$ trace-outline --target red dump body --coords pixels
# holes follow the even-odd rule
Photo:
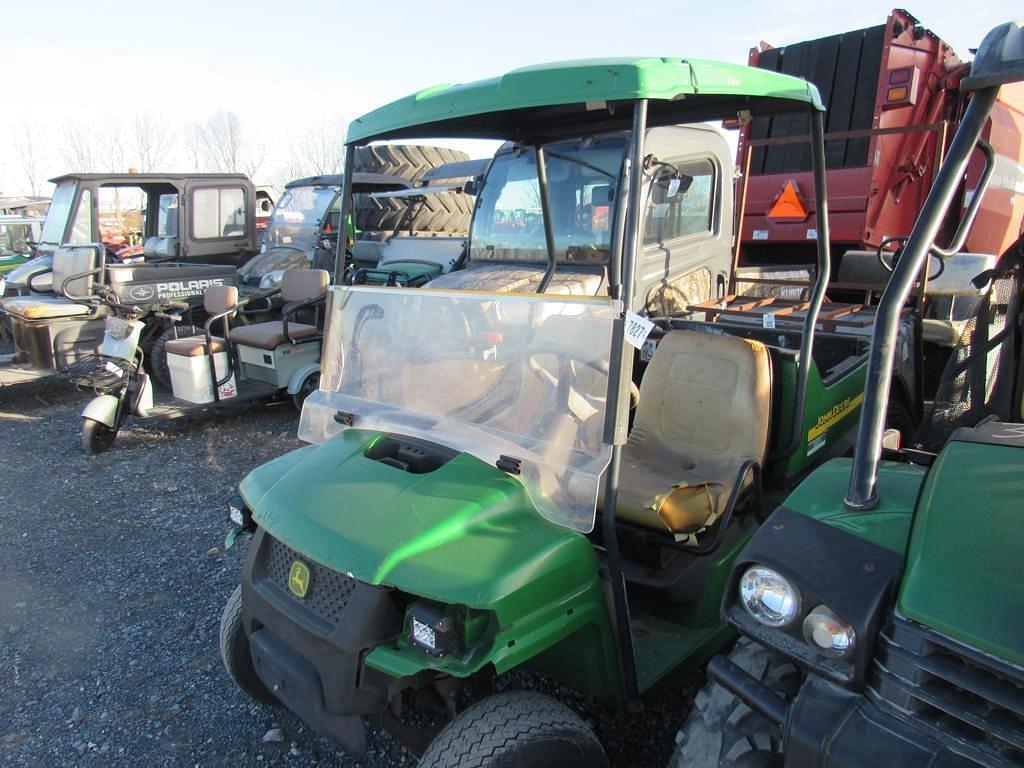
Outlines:
[[[777,48],[751,49],[749,65],[803,77],[817,85],[826,106],[826,156],[831,240],[836,257],[849,249],[874,249],[885,237],[908,236],[966,105],[958,84],[966,69],[952,49],[903,10],[893,10],[886,24]],[[741,129],[737,161],[743,175],[737,185],[738,211],[742,221],[740,262],[748,264],[812,261],[816,223],[809,143],[792,140],[809,134],[806,116],[756,117]],[[1024,177],[1022,133],[1024,126],[1024,85],[1005,86],[985,136],[997,153],[996,170],[966,248],[973,252],[998,253],[1015,240],[1021,230],[1024,202]],[[977,157],[971,165],[960,206],[976,186],[982,163]],[[952,212],[940,245],[945,245],[960,218],[958,210]],[[794,190],[803,210],[793,204]]]

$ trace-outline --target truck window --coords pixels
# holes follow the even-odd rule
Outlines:
[[[178,237],[178,194],[160,194],[158,202],[157,236],[162,238],[167,237]]]
[[[86,244],[92,242],[92,192],[87,189],[82,191],[77,209],[71,234],[68,242],[73,245]]]
[[[714,164],[708,159],[675,163],[669,158],[666,162],[674,164],[681,174],[692,177],[693,181],[685,192],[679,192],[666,203],[656,204],[649,198],[643,245],[661,245],[678,238],[712,231],[713,225],[712,217],[715,186]]]
[[[98,228],[101,242],[114,252],[142,243],[144,229],[144,219],[146,215],[146,193],[138,186],[104,186],[97,189]]]
[[[196,189],[193,194],[192,224],[194,238],[199,239],[212,239],[230,237],[240,237],[246,234],[246,206],[244,189],[233,188],[212,188]]]

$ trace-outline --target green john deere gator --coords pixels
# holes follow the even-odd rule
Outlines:
[[[365,750],[365,721],[388,728],[428,765],[594,766],[608,763],[595,734],[565,705],[535,693],[488,693],[494,677],[516,669],[536,670],[620,709],[640,704],[733,640],[717,611],[731,565],[772,505],[815,465],[850,448],[870,347],[871,307],[823,304],[830,273],[821,103],[813,84],[764,70],[697,60],[646,58],[571,62],[520,69],[495,79],[425,90],[363,116],[348,129],[347,158],[368,142],[442,136],[505,140],[478,191],[465,268],[418,288],[335,285],[331,292],[320,387],[304,405],[299,436],[311,444],[257,468],[242,481],[229,513],[236,529],[253,533],[241,580],[222,615],[221,648],[226,668],[241,688],[258,699],[281,702],[349,753]],[[775,114],[805,115],[810,123],[819,218],[814,279],[801,300],[738,296],[729,245],[732,233],[732,166],[721,136],[703,121]],[[450,722],[440,732],[412,725],[408,710],[433,704]],[[473,750],[491,738],[503,745],[484,758]],[[343,190],[343,219],[351,206],[351,189]],[[478,701],[464,709],[465,691]]]
[[[952,207],[959,205],[968,166],[977,159],[985,164],[974,200],[986,195],[1019,195],[982,139],[1001,88],[1024,80],[1024,31],[1019,22],[998,26],[985,37],[960,87],[972,95],[964,117],[878,308],[855,455],[826,462],[806,478],[760,528],[735,560],[722,603],[722,617],[744,636],[727,656],[716,656],[709,664],[709,680],[680,733],[673,768],[733,766],[1024,766],[1024,582],[1020,576],[1024,541],[1024,354],[1024,236],[971,281],[978,293],[975,310],[948,365],[930,411],[910,445],[897,450],[883,448],[883,419],[889,394],[887,374],[893,364],[896,316],[929,258],[934,262],[929,274],[941,273],[959,254],[935,244]]]

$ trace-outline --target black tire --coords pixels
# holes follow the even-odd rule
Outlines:
[[[190,324],[184,324],[169,327],[159,334],[151,345],[146,366],[157,384],[167,391],[171,391],[171,381],[170,372],[167,361],[165,346],[168,341],[178,338],[185,338],[201,334],[203,329]]]
[[[110,427],[94,419],[84,417],[81,432],[82,445],[88,455],[95,455],[109,451],[118,433],[118,429]]]
[[[298,390],[292,395],[293,402],[298,411],[301,413],[305,399],[319,388],[320,372],[318,371],[311,374],[304,379]]]
[[[418,763],[418,768],[599,768],[608,766],[607,757],[592,730],[576,713],[556,700],[538,693],[515,691],[491,696],[465,710],[446,726],[428,748]]]
[[[417,179],[427,171],[446,163],[455,162],[469,159],[469,155],[461,151],[438,147],[419,145],[390,144],[356,148],[353,171],[357,173],[362,172],[395,175],[411,181]]]
[[[885,427],[895,429],[901,434],[901,446],[909,446],[911,441],[917,430],[917,422],[902,396],[894,392],[891,396],[887,407]]]
[[[221,618],[219,635],[220,653],[226,671],[239,688],[254,699],[265,704],[276,704],[277,701],[259,678],[252,664],[248,639],[242,624],[242,596],[241,585],[237,585],[225,605]]]
[[[697,696],[688,717],[676,737],[677,747],[668,768],[781,768],[783,761],[780,729],[761,715],[755,712],[716,682],[709,680]],[[795,665],[746,638],[741,638],[729,655],[729,659],[786,699],[793,696],[799,688],[802,676]]]
[[[472,214],[474,197],[456,192],[436,192],[425,196],[424,203],[412,204],[399,199],[385,198],[373,198],[367,195],[357,195],[355,201],[355,215],[356,227],[361,231],[392,231],[402,222],[409,205],[416,205],[415,213],[403,224],[403,231],[426,232],[438,232],[460,234],[468,233]]]

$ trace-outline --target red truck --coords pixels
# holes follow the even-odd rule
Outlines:
[[[826,144],[831,234],[834,258],[840,260],[846,250],[873,250],[886,238],[908,235],[966,106],[966,96],[958,87],[966,66],[949,46],[904,10],[893,10],[885,24],[780,47],[762,46],[750,50],[749,65],[799,76],[816,84],[827,107]],[[775,117],[756,117],[741,128],[737,157],[742,176],[737,195],[742,226],[740,250],[747,263],[772,263],[783,243],[791,263],[794,246],[804,245],[811,253],[816,225],[808,143],[792,141],[809,133],[806,117]],[[1014,204],[1013,195],[1024,193],[1024,84],[1004,87],[984,137],[996,153],[995,171],[965,249],[972,252],[999,253],[1015,241],[1021,231],[1024,206]],[[976,156],[967,176],[961,207],[968,202],[980,176],[982,161]],[[950,229],[955,228],[961,211],[951,211]]]

